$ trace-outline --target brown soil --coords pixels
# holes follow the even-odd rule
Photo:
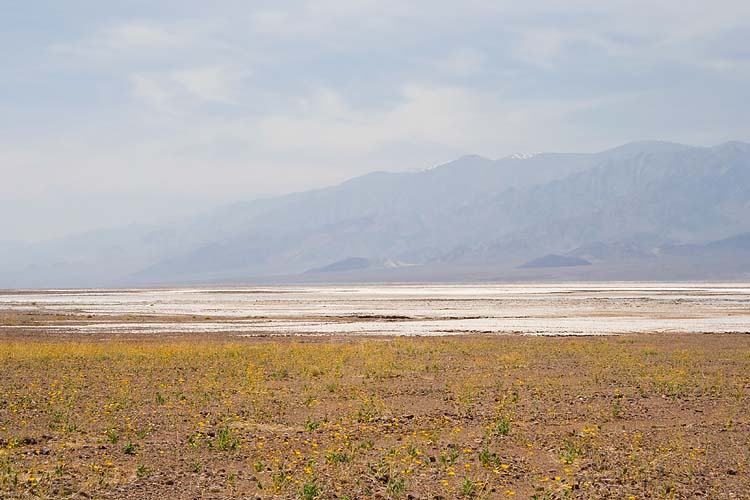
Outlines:
[[[69,333],[43,334],[22,327],[61,319],[15,314],[17,327],[0,330],[0,498],[204,498],[418,498],[422,499],[483,498],[750,498],[750,335],[633,335],[598,338],[495,336],[416,338],[378,338],[252,339],[223,334],[122,335],[106,340]]]

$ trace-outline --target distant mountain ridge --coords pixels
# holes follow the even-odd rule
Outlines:
[[[526,268],[547,268],[570,267],[592,265],[589,261],[578,257],[549,254],[522,264],[519,268],[523,269]]]
[[[623,262],[646,269],[668,259],[702,258],[719,250],[711,244],[750,232],[750,143],[730,142],[713,147],[696,147],[664,142],[635,142],[595,154],[534,153],[491,160],[473,154],[421,172],[375,172],[328,188],[237,204],[166,225],[114,228],[48,242],[0,247],[0,287],[83,286],[264,280],[333,267],[326,275],[345,272],[356,280],[358,268],[369,273],[361,279],[378,279],[379,269],[391,276],[413,276],[420,267],[435,280],[461,276],[460,268],[485,269],[492,274],[552,254],[592,261],[589,272],[608,266],[614,271]],[[740,245],[732,250],[725,274],[715,265],[710,273],[731,279],[746,268],[750,273],[750,249]],[[377,265],[336,270],[337,264],[353,257],[361,262],[407,262],[409,267]],[[708,246],[705,250],[677,254],[675,249]]]

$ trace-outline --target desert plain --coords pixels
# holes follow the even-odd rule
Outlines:
[[[0,292],[0,498],[204,499],[513,498],[549,499],[578,498],[750,498],[750,287],[743,284],[618,283],[555,285],[416,285],[118,290],[24,290]]]

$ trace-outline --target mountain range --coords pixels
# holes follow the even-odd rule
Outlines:
[[[750,278],[750,143],[728,142],[711,148],[652,141],[633,143],[598,153],[582,154],[540,153],[493,160],[469,155],[430,169],[414,172],[374,172],[328,188],[228,205],[216,210],[162,224],[110,228],[37,243],[0,243],[0,287],[116,286],[232,282],[524,280],[575,279],[715,279],[738,280]]]

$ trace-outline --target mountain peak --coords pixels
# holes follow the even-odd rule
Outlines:
[[[459,166],[464,167],[491,163],[492,160],[482,156],[474,154],[466,154],[454,160],[427,168],[419,169],[418,172],[425,172],[432,171]]]
[[[539,155],[544,154],[544,152],[538,151],[537,152],[517,153],[511,154],[502,159],[518,159],[523,160],[532,158]]]
[[[635,141],[624,144],[620,146],[603,151],[599,154],[613,155],[611,154],[623,154],[628,155],[642,153],[652,153],[674,151],[680,151],[693,148],[694,147],[674,142],[654,140],[643,140],[641,141]]]
[[[466,154],[453,161],[456,162],[477,161],[487,161],[488,159],[480,155],[474,154]]]

